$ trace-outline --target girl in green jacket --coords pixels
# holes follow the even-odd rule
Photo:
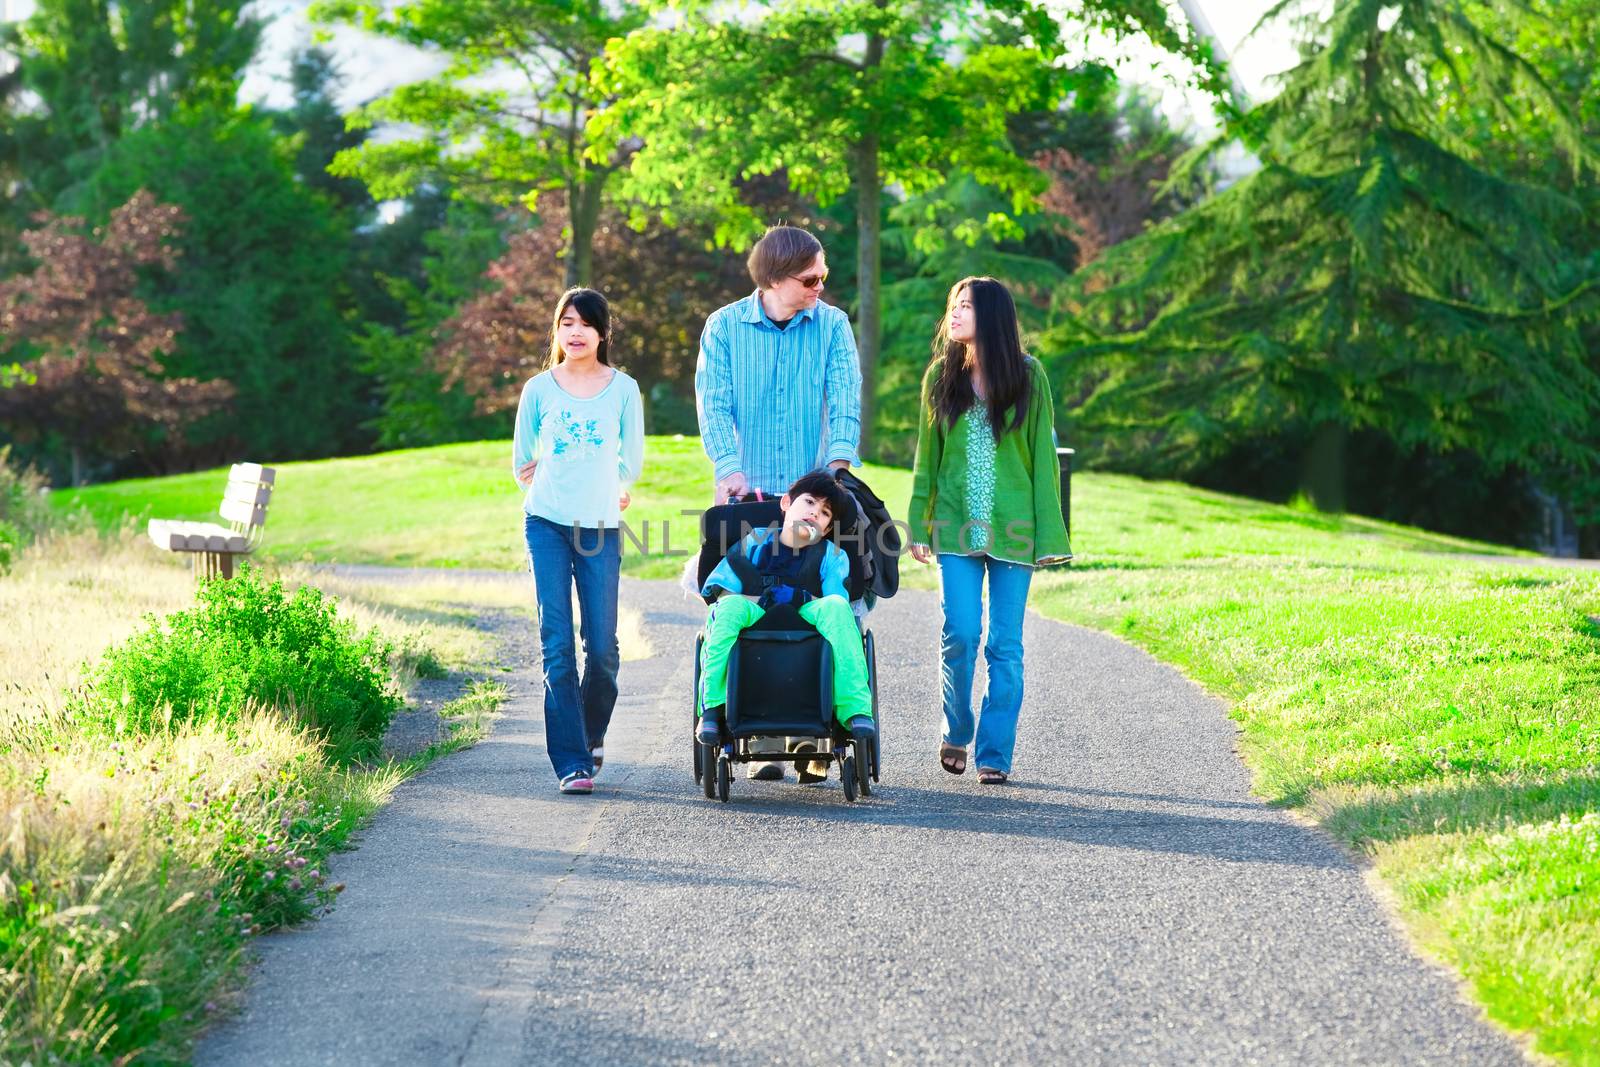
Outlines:
[[[1009,778],[1023,687],[1022,625],[1033,568],[1070,559],[1070,549],[1061,509],[1050,384],[1040,363],[1023,353],[1013,298],[994,278],[970,277],[955,284],[934,341],[934,357],[923,379],[918,443],[909,516],[913,557],[924,563],[937,556],[943,613],[942,672],[944,726],[939,758],[945,770],[958,775],[967,769],[967,746],[975,740],[979,782],[1001,785]],[[976,720],[972,708],[973,675],[983,627],[983,585],[986,574],[989,586],[989,633],[984,649],[990,682]]]

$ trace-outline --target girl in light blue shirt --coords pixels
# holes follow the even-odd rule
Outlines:
[[[524,530],[536,591],[542,650],[547,751],[563,793],[592,793],[594,775],[604,762],[603,742],[617,697],[618,645],[616,630],[621,547],[620,516],[630,501],[628,486],[638,477],[643,461],[643,417],[638,386],[632,378],[609,364],[610,309],[603,295],[591,289],[573,287],[558,300],[551,332],[550,368],[526,383],[517,410],[512,456],[513,473],[524,494]],[[580,681],[575,654],[571,602],[576,587],[585,664]]]

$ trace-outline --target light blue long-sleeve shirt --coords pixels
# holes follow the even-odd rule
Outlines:
[[[565,526],[614,527],[620,525],[619,491],[638,478],[642,466],[644,443],[642,407],[637,383],[624,372],[614,371],[611,381],[593,397],[581,398],[565,392],[548,370],[527,381],[517,409],[512,454],[512,473],[533,459],[539,460],[532,482],[524,494],[524,511]]]
[[[749,486],[780,495],[802,475],[837,459],[859,465],[861,371],[856,346],[847,315],[841,309],[822,303],[799,312],[783,330],[775,326],[767,315],[758,290],[750,296],[719,309],[708,318],[701,337],[696,376],[697,405],[703,444],[718,480],[741,470]]]
[[[837,595],[848,601],[849,556],[831,541],[823,541],[825,550],[819,573],[822,595]],[[714,587],[736,594],[744,593],[740,579],[725,557],[708,575],[701,591],[701,596],[710,596]],[[771,542],[779,533],[772,528],[754,529],[741,540],[746,557],[753,560],[757,546]]]

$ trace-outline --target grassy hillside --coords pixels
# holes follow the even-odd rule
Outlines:
[[[1073,484],[1075,566],[1040,575],[1032,603],[1046,615],[1116,633],[1176,665],[1231,705],[1261,795],[1297,808],[1374,861],[1419,941],[1463,973],[1494,1019],[1530,1033],[1540,1050],[1577,1063],[1600,1063],[1600,615],[1600,573],[1523,561],[1484,561],[1474,556],[1503,549],[1354,517],[1334,517],[1166,484],[1106,475],[1080,475]],[[277,558],[508,568],[521,566],[516,490],[507,473],[509,445],[493,442],[281,467],[266,549]],[[672,521],[670,550],[684,552],[694,544],[693,522],[678,513],[704,504],[710,472],[695,439],[655,438],[629,517],[638,536],[651,529],[650,554],[629,550],[628,567],[644,575],[676,572],[661,542],[662,521]],[[224,475],[213,473],[61,493],[60,506],[83,506],[108,525],[128,513],[202,517],[214,506]],[[868,468],[866,476],[902,514],[910,485],[906,471]],[[908,580],[931,585],[931,572],[906,559]]]

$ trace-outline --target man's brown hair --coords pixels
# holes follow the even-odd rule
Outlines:
[[[795,276],[809,268],[822,249],[820,242],[806,230],[786,225],[770,227],[751,249],[747,261],[748,274],[759,289],[770,289],[787,277]]]

